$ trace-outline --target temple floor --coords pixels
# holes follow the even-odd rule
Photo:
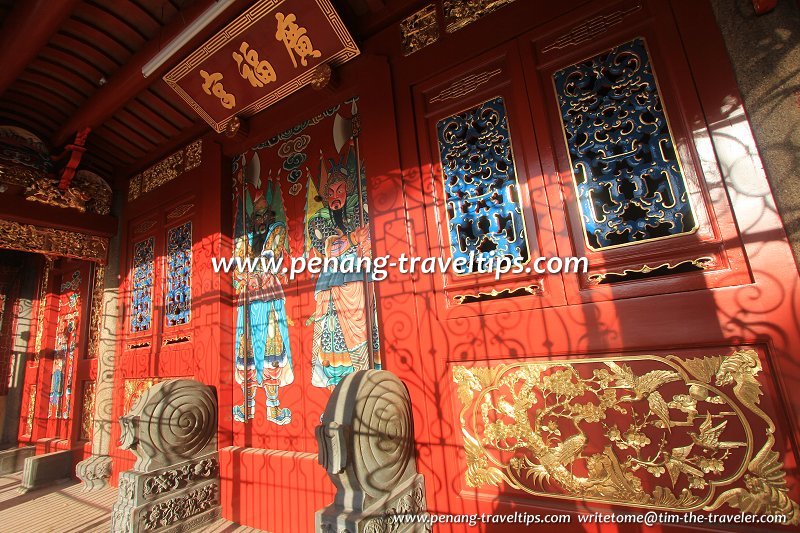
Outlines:
[[[64,481],[47,488],[20,495],[21,473],[0,476],[0,528],[4,531],[13,531],[17,533],[80,533],[99,532],[106,533],[110,531],[111,509],[115,502],[117,489],[109,486],[99,490],[84,493],[82,484],[76,481]],[[202,529],[195,530],[207,533],[255,533],[263,531],[246,527],[222,519]]]

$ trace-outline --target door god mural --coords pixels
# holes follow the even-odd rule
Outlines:
[[[283,286],[287,277],[256,264],[257,268],[234,274],[234,284],[237,294],[236,339],[236,380],[242,387],[244,398],[242,406],[234,406],[234,420],[241,422],[256,415],[256,389],[262,387],[266,393],[267,419],[279,425],[288,424],[291,420],[291,409],[280,406],[279,389],[292,383],[294,377]],[[255,154],[238,170],[236,195],[239,199],[240,226],[236,228],[236,258],[255,260],[261,257],[270,257],[278,261],[290,253],[285,214],[279,181],[270,178],[262,182],[259,155]]]
[[[234,268],[233,279],[237,299],[235,323],[235,356],[236,378],[242,389],[241,404],[233,407],[235,421],[262,420],[285,426],[297,418],[297,402],[308,406],[307,425],[312,429],[323,410],[327,394],[348,373],[380,365],[377,319],[372,282],[364,261],[371,253],[364,159],[360,158],[358,102],[354,99],[299,124],[244,153],[234,161],[234,252],[236,263],[250,268]],[[319,268],[301,268],[310,264],[323,265]],[[266,405],[263,415],[259,405]]]

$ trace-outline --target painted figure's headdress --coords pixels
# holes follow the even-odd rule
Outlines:
[[[347,183],[346,190],[348,196],[355,192],[357,180],[357,167],[355,154],[351,147],[346,155],[338,163],[331,159],[329,161],[329,165],[326,176],[321,176],[320,191],[323,200],[327,206],[327,190],[329,185],[343,181]],[[324,161],[321,153],[321,169],[325,168]]]

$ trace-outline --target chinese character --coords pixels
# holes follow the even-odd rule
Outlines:
[[[247,42],[242,42],[240,49],[241,54],[233,51],[232,56],[237,63],[239,70],[241,76],[249,81],[253,87],[262,87],[266,84],[276,81],[276,75],[271,63],[265,60],[259,61],[258,52],[252,49],[248,51],[249,45]]]
[[[204,80],[202,87],[206,94],[218,97],[222,106],[228,109],[235,107],[235,97],[233,94],[226,92],[221,82],[223,75],[218,72],[209,75],[205,70],[201,70],[200,73]]]
[[[296,17],[293,13],[285,16],[281,13],[277,13],[276,18],[278,22],[278,29],[276,33],[276,39],[284,43],[296,69],[298,67],[295,57],[295,53],[299,58],[302,65],[307,67],[307,62],[306,58],[309,56],[316,58],[321,57],[321,52],[314,49],[313,45],[304,27],[300,27],[295,23]]]

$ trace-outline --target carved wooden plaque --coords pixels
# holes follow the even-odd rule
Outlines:
[[[360,52],[341,19],[329,0],[260,0],[202,45],[162,78],[217,132],[222,132],[234,116],[251,116],[301,88],[310,82],[317,66],[326,63],[337,66],[357,56]]]

